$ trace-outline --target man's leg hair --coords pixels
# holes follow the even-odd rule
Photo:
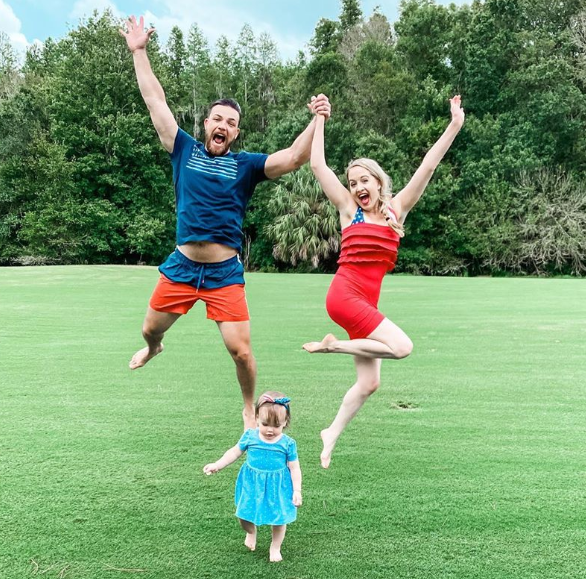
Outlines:
[[[154,357],[162,352],[164,348],[162,341],[165,333],[175,322],[182,314],[163,312],[156,311],[149,306],[143,323],[142,334],[147,346],[134,354],[129,364],[130,369],[134,370],[143,366],[147,363]]]
[[[256,361],[252,353],[250,333],[250,321],[232,322],[224,322],[218,321],[217,323],[226,347],[233,359],[236,366],[236,372],[244,403],[243,418],[245,428],[255,428],[256,424],[254,414],[254,400],[257,371]]]

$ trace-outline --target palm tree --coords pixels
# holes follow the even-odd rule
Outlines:
[[[276,259],[290,262],[293,266],[300,262],[311,262],[314,268],[322,261],[336,254],[339,250],[340,244],[339,221],[337,211],[325,196],[307,165],[299,170],[283,177],[275,188],[267,207],[272,217],[270,225],[266,226],[266,233],[273,244],[273,254]]]

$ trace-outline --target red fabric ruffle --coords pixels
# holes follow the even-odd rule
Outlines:
[[[387,226],[365,223],[359,223],[346,227],[342,232],[341,251],[338,263],[340,265],[350,263],[385,263],[389,272],[393,270],[397,260],[400,237],[393,229]]]

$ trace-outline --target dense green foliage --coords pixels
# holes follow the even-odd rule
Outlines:
[[[318,20],[308,58],[301,52],[295,61],[283,63],[271,38],[244,25],[235,44],[223,37],[211,48],[195,22],[186,36],[175,28],[165,48],[152,40],[148,55],[180,125],[200,139],[207,106],[216,97],[234,96],[243,107],[239,147],[270,152],[289,146],[310,119],[305,105],[311,95],[324,91],[333,103],[333,116],[327,126],[327,160],[339,175],[354,156],[376,158],[392,177],[395,192],[405,184],[449,120],[448,97],[461,93],[468,120],[418,206],[409,217],[398,270],[432,274],[476,273],[585,274],[583,217],[586,161],[586,22],[582,0],[562,0],[553,4],[544,0],[488,0],[459,7],[436,5],[433,0],[402,0],[399,20],[392,26],[379,10],[365,17],[358,1],[343,0],[339,20]],[[112,15],[108,11],[84,21],[65,38],[32,49],[20,69],[5,36],[0,43],[0,263],[157,263],[172,249],[174,240],[174,203],[170,163],[157,138],[137,87],[131,58]],[[264,183],[253,198],[245,224],[245,252],[249,268],[334,267],[328,250],[337,247],[328,226],[331,216],[324,204],[310,200],[303,207],[315,208],[313,242],[297,230],[295,209],[274,215],[285,193],[301,203],[306,187],[311,197],[314,187],[302,176],[279,185]],[[327,224],[324,232],[315,231],[315,224]]]

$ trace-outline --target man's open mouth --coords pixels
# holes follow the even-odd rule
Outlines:
[[[226,137],[225,135],[219,133],[215,133],[212,138],[212,139],[214,143],[220,145],[225,143]]]

